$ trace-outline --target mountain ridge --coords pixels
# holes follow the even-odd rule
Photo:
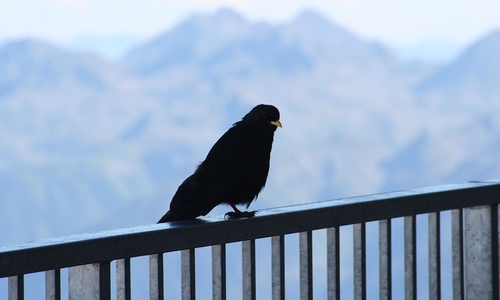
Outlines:
[[[497,96],[500,92],[500,86],[497,84],[500,80],[500,59],[497,54],[500,49],[500,30],[495,30],[482,37],[469,47],[465,49],[457,59],[440,68],[431,76],[419,83],[415,88],[417,93],[429,97],[434,98],[436,94],[442,99],[447,98],[454,98],[456,103],[466,109],[472,108],[467,103],[467,99],[474,99],[474,101],[484,101],[483,105],[491,104],[495,105]],[[444,106],[445,102],[440,104]]]
[[[5,44],[0,50],[0,62],[4,67],[0,72],[0,95],[4,95],[8,92],[14,92],[19,85],[25,87],[27,85],[34,89],[45,88],[52,88],[66,84],[79,85],[94,89],[103,89],[114,82],[115,78],[119,72],[116,66],[93,54],[73,52],[47,42],[36,39],[24,39]]]

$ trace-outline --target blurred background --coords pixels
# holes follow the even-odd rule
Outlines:
[[[164,214],[178,185],[195,170],[217,138],[256,104],[267,103],[280,108],[283,127],[276,131],[267,186],[250,209],[258,209],[441,184],[500,177],[500,117],[500,31],[500,1],[375,1],[355,0],[323,1],[182,1],[94,1],[88,0],[0,1],[0,245],[50,237],[155,223]],[[229,207],[212,210],[211,215],[222,215]]]

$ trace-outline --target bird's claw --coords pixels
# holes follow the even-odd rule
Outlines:
[[[246,218],[254,217],[256,213],[256,211],[242,211],[238,212],[228,212],[225,214],[225,218],[229,219],[233,219]]]

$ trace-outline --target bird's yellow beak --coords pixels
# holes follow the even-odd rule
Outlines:
[[[276,126],[281,128],[282,126],[281,122],[278,120],[274,121],[271,121],[270,123]]]

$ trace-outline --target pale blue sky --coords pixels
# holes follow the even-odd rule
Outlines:
[[[264,21],[274,23],[281,23],[291,19],[304,9],[313,9],[364,38],[383,42],[392,45],[401,46],[417,44],[423,41],[441,41],[465,45],[477,39],[491,30],[500,28],[500,0],[494,0],[333,0],[256,0],[250,1],[232,0],[185,0],[181,1],[137,0],[0,0],[0,40],[13,39],[30,36],[37,37],[60,43],[66,43],[78,36],[98,34],[102,35],[129,34],[144,39],[150,38],[163,32],[194,13],[211,13],[223,7],[233,8],[251,21]]]

